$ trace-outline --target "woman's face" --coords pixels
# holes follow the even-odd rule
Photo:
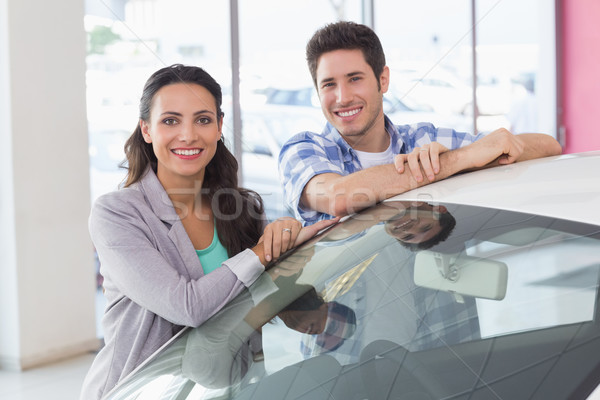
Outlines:
[[[221,137],[222,117],[217,115],[215,99],[207,89],[197,84],[189,83],[177,83],[162,87],[153,97],[150,113],[149,121],[140,121],[143,136],[145,141],[152,144],[154,152],[158,160],[157,175],[163,185],[171,186],[190,181],[203,181],[205,168],[215,155],[218,141]]]

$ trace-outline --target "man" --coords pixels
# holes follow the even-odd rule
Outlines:
[[[369,27],[351,22],[337,22],[318,30],[307,44],[306,53],[309,67],[327,123],[322,133],[303,132],[290,139],[281,150],[279,161],[286,202],[306,226],[320,220],[349,214],[397,194],[466,170],[503,164],[562,153],[561,147],[552,137],[542,134],[513,135],[505,129],[499,129],[485,136],[457,132],[451,129],[437,128],[428,123],[395,126],[383,113],[383,95],[387,92],[390,80],[389,68],[385,64],[385,56],[379,39]],[[405,162],[409,171],[405,171]]]
[[[428,249],[447,239],[456,225],[456,221],[454,218],[443,205],[432,205],[425,202],[417,202],[409,207],[405,210],[389,219],[385,223],[385,230],[390,236],[394,237],[405,247],[414,250],[423,250]]]

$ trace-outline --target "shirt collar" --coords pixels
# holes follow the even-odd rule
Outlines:
[[[385,128],[389,135],[391,139],[391,145],[393,154],[401,154],[405,145],[403,141],[400,133],[397,128],[387,116],[384,116],[385,120]]]
[[[347,162],[352,160],[357,155],[352,148],[343,138],[334,126],[327,122],[322,135],[331,137],[340,148],[343,156],[343,161]],[[392,151],[395,154],[399,154],[404,147],[404,143],[401,139],[401,135],[396,127],[387,116],[384,115],[386,133],[390,134]]]

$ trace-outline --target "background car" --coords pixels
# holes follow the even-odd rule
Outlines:
[[[199,328],[186,328],[122,382],[105,399],[112,399],[587,399],[600,383],[600,290],[600,214],[595,210],[600,198],[600,182],[595,175],[600,166],[600,151],[539,159],[460,175],[397,196],[348,218],[285,255],[243,293]]]

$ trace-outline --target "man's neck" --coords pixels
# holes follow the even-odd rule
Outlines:
[[[366,134],[359,137],[358,140],[351,140],[354,138],[349,138],[343,137],[346,141],[354,150],[372,153],[380,153],[386,151],[390,145],[391,139],[389,134],[386,130],[384,125],[379,129],[372,129]]]

